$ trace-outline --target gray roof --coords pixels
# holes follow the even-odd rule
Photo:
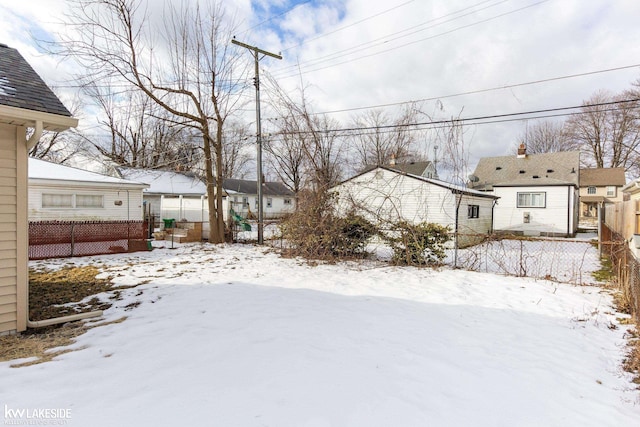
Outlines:
[[[376,169],[380,169],[385,170],[411,178],[420,181],[440,187],[450,190],[453,194],[463,194],[481,197],[498,199],[499,198],[491,194],[481,191],[479,191],[462,186],[431,178],[427,178],[419,174],[414,174],[406,173],[392,167],[378,166],[372,169],[364,171],[349,178],[337,185],[341,185],[367,173],[371,172]]]
[[[399,163],[394,164],[374,165],[369,165],[364,168],[363,172],[367,172],[374,169],[379,166],[390,169],[394,169],[404,173],[415,175],[422,175],[426,168],[433,164],[431,161],[417,161],[419,162]]]
[[[18,51],[0,43],[0,105],[19,108],[70,117],[71,114],[52,91],[44,82]]]
[[[626,182],[625,172],[624,168],[586,168],[580,170],[580,184],[582,187],[595,186],[624,186]]]
[[[579,175],[580,153],[576,151],[562,152],[535,154],[531,154],[521,157],[515,155],[496,157],[487,157],[480,159],[471,179],[471,187],[477,189],[489,189],[493,187],[526,186],[563,186],[570,185],[578,187],[579,183]]]
[[[233,193],[250,194],[257,194],[257,181],[234,179],[225,179],[223,182],[223,189],[229,194]],[[262,190],[264,196],[294,196],[294,193],[282,183],[272,182],[264,182]]]

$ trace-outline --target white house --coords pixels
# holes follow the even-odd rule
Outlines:
[[[84,221],[143,220],[143,191],[148,185],[146,184],[108,176],[29,157],[29,182],[28,213],[30,221],[54,220],[67,221]]]
[[[517,155],[481,158],[470,180],[470,188],[488,193],[499,197],[494,214],[493,227],[495,231],[534,236],[573,236],[577,232],[578,222],[580,152],[563,152],[536,154],[527,154],[525,145],[521,145]]]
[[[243,217],[257,216],[258,207],[257,186],[257,181],[234,179],[225,179],[223,182],[223,187],[229,198],[229,202],[232,209]],[[295,194],[282,183],[272,182],[265,182],[262,184],[263,204],[263,215],[264,219],[274,219],[281,218],[285,215],[295,211]]]
[[[487,193],[473,190],[434,179],[426,178],[422,176],[404,173],[398,170],[378,165],[375,169],[364,172],[349,179],[334,187],[330,190],[338,194],[337,208],[341,212],[346,212],[352,209],[371,221],[382,226],[402,220],[414,223],[428,222],[450,227],[452,232],[457,231],[460,236],[458,245],[462,247],[474,242],[479,234],[485,235],[491,232],[493,208],[497,197]]]

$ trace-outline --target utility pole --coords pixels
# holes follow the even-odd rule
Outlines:
[[[234,37],[231,42],[247,49],[254,55],[255,69],[254,85],[256,89],[256,122],[257,132],[256,136],[257,150],[257,185],[258,207],[258,244],[262,245],[264,241],[264,220],[263,197],[263,190],[262,181],[263,177],[262,168],[262,144],[261,127],[260,104],[259,62],[260,58],[259,55],[272,57],[278,59],[282,59],[282,56],[246,44],[238,41]]]

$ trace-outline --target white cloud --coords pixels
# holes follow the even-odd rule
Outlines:
[[[279,15],[293,6],[293,2],[253,2],[238,0],[224,4],[245,30],[242,40],[273,52],[283,51],[283,61],[264,60],[260,66],[271,71],[283,86],[292,90],[301,83],[296,63],[300,63],[304,83],[309,86],[309,97],[318,111],[330,111],[430,98],[630,65],[640,62],[640,28],[637,24],[640,3],[634,0],[548,1],[525,0],[455,1],[450,0],[416,1],[349,0],[342,2],[309,2],[296,7],[288,14]],[[577,105],[601,88],[620,93],[640,75],[635,68],[476,94],[440,99],[447,110],[442,114],[469,117]],[[10,0],[0,0],[0,6],[10,13],[0,13],[0,41],[18,48],[47,80],[63,80],[68,69],[56,65],[56,60],[38,55],[29,38],[29,21],[46,31],[56,31],[63,27],[54,25],[65,6],[65,1],[34,1],[17,3]],[[477,126],[471,142],[472,157],[506,154],[525,127],[525,121],[516,123]],[[430,113],[437,109],[431,100],[424,107]],[[271,16],[260,15],[271,6]],[[347,119],[349,113],[336,116]],[[299,46],[303,37],[309,41]]]

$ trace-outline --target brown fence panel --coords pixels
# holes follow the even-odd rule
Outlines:
[[[82,222],[60,221],[41,221],[29,223],[29,259],[40,259],[128,252],[146,249],[146,232],[147,224],[142,221],[86,221]]]
[[[635,318],[637,322],[640,318],[640,261],[633,254],[629,248],[628,242],[623,235],[610,229],[605,223],[602,228],[602,245],[603,251],[609,258],[614,268],[621,294],[620,302]]]

